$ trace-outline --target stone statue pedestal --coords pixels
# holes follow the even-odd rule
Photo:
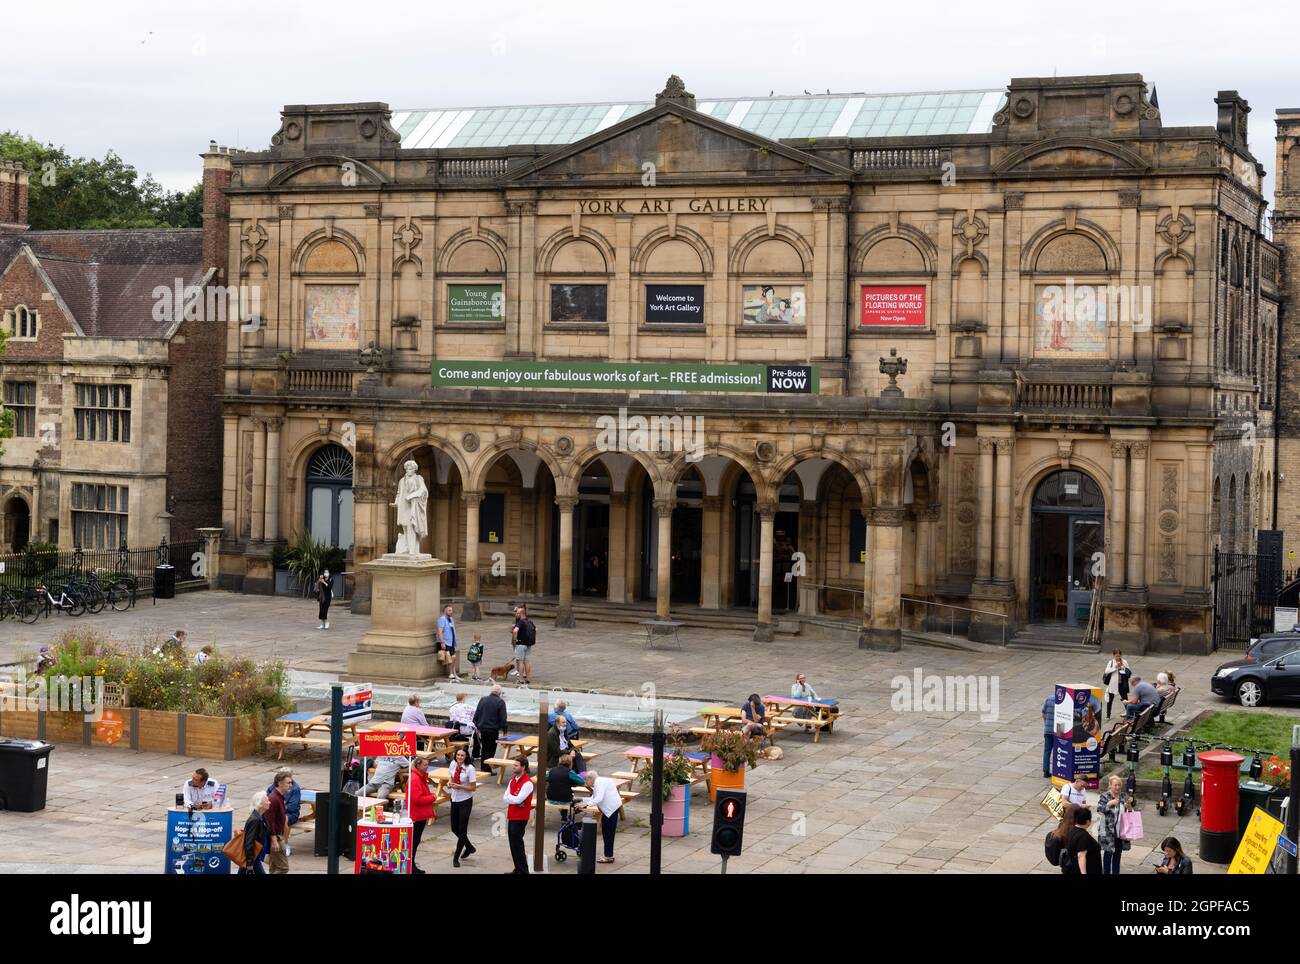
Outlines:
[[[391,553],[362,565],[372,581],[371,626],[354,652],[348,655],[347,677],[369,682],[426,685],[448,674],[447,668],[437,660],[435,625],[440,612],[441,573],[452,568],[452,564],[425,554],[401,555]]]

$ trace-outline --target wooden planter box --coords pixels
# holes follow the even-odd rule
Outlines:
[[[219,717],[132,708],[115,710],[122,721],[122,737],[111,745],[100,738],[93,723],[87,723],[82,713],[38,711],[9,711],[0,713],[0,736],[31,739],[113,749],[119,748],[166,753],[217,760],[233,760],[255,755],[261,751],[264,728],[262,718],[253,716]]]

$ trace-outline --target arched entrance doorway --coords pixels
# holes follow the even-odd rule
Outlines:
[[[1090,476],[1076,469],[1054,471],[1039,483],[1033,496],[1030,543],[1030,622],[1063,622],[1073,626],[1086,623],[1090,599],[1091,578],[1097,554],[1104,552],[1105,509],[1102,489]]]
[[[345,448],[336,444],[328,444],[317,450],[310,459],[306,473],[306,500],[305,517],[307,528],[314,538],[326,544],[347,550],[351,548],[353,540],[353,457]]]
[[[689,465],[676,483],[671,525],[671,557],[670,572],[671,602],[678,604],[697,606],[702,603],[703,509],[706,492],[705,480],[696,465]],[[653,486],[645,485],[642,496],[642,543],[645,547],[641,578],[642,598],[657,599],[658,544],[657,537],[657,513],[655,509]]]
[[[761,519],[757,509],[757,491],[748,473],[742,473],[737,482],[735,492],[734,606],[741,608],[757,608],[759,603]],[[798,586],[793,575],[793,557],[799,546],[801,486],[796,474],[792,471],[785,478],[779,491],[777,509],[773,523],[773,552],[771,602],[773,611],[794,610],[798,604]],[[791,574],[791,581],[785,581],[785,574]]]
[[[5,504],[3,519],[3,528],[4,542],[12,552],[19,552],[26,547],[30,539],[30,512],[26,501],[20,497],[14,496]]]

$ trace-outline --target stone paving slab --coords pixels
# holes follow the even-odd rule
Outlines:
[[[743,857],[730,861],[730,873],[1057,873],[1043,858],[1042,837],[1052,822],[1037,805],[1047,785],[1041,778],[1040,706],[1054,684],[1099,679],[1104,660],[1089,653],[964,652],[915,647],[896,653],[862,652],[850,643],[785,637],[764,645],[734,633],[700,629],[682,630],[682,653],[644,652],[617,626],[586,622],[563,632],[543,621],[534,655],[534,687],[625,692],[737,703],[749,693],[785,692],[796,671],[804,671],[820,693],[839,697],[845,718],[816,744],[802,731],[778,737],[783,760],[762,762],[748,777],[751,802]],[[159,754],[61,745],[52,753],[48,807],[39,814],[0,813],[5,853],[23,856],[0,864],[0,872],[158,872],[162,868],[165,807],[193,767],[202,764],[228,786],[240,817],[252,793],[267,786],[275,761],[259,758],[228,763]],[[202,591],[118,614],[44,620],[32,627],[0,626],[0,664],[28,655],[69,629],[93,628],[132,643],[186,628],[192,647],[212,643],[227,652],[284,660],[293,669],[338,673],[370,621],[336,608],[330,631],[317,631],[313,602]],[[998,681],[998,719],[982,721],[980,712],[896,712],[891,705],[894,677],[910,678],[918,667],[926,674],[991,676]],[[1208,692],[1208,678],[1221,657],[1141,656],[1132,661],[1143,676],[1171,669],[1185,686],[1176,714],[1183,721],[1205,708],[1228,706]],[[509,868],[499,787],[482,790],[471,819],[471,834],[481,849],[459,872],[499,873]],[[664,870],[676,873],[718,873],[718,860],[707,852],[711,810],[702,787],[695,789],[689,837],[664,841]],[[643,799],[631,802],[619,834],[618,861],[597,872],[644,873],[648,867],[648,807]],[[1197,818],[1160,818],[1149,808],[1146,839],[1123,857],[1126,872],[1149,872],[1160,837],[1172,833],[1196,857]],[[420,863],[431,871],[449,871],[452,842],[445,813],[425,834]],[[487,663],[507,656],[508,620],[491,617],[461,630],[484,635]],[[292,750],[287,757],[305,787],[326,786],[326,755]],[[292,872],[323,873],[326,861],[311,855],[309,835],[292,838]],[[549,872],[576,873],[576,860],[553,861],[555,820],[551,815],[546,833]],[[598,769],[622,769],[619,742],[602,738]],[[1197,874],[1224,870],[1197,860]],[[1300,718],[1300,709],[1270,709]]]

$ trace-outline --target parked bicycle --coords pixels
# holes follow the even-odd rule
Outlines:
[[[85,613],[86,607],[84,599],[74,591],[70,592],[68,585],[58,587],[59,595],[57,600],[47,586],[41,585],[35,588],[33,597],[25,601],[23,610],[20,616],[23,622],[34,623],[43,612],[47,619],[55,608],[75,617]]]

